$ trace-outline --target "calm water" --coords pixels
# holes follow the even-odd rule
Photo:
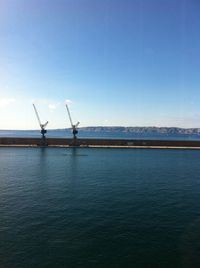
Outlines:
[[[93,149],[35,148],[0,148],[0,267],[5,268],[65,267],[69,268],[124,267],[167,267],[200,267],[200,151],[182,150]]]
[[[80,129],[79,130],[78,137],[83,138],[95,138],[100,139],[104,138],[113,139],[151,139],[172,140],[200,140],[200,135],[179,134],[160,134],[151,132],[145,133],[123,132],[100,131],[94,132],[96,131],[87,131]],[[0,130],[0,137],[41,137],[40,130]],[[46,136],[50,138],[71,138],[72,134],[70,129],[62,129],[60,130],[48,130]]]

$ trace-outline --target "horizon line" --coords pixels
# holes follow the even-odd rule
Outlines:
[[[169,126],[122,126],[118,125],[114,126],[109,126],[99,125],[97,126],[90,126],[78,127],[78,129],[91,128],[126,128],[154,128],[161,129],[165,128],[169,129],[172,128],[188,130],[191,129],[200,129],[200,127],[187,127]],[[0,131],[37,131],[41,128],[36,128],[38,129],[0,129]],[[48,131],[59,130],[68,130],[73,129],[70,127],[66,127],[68,128],[51,128],[47,129]]]

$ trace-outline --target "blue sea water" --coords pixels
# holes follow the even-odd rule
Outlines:
[[[134,267],[139,268],[154,267],[200,267],[200,151],[187,150],[114,149],[74,148],[0,148],[0,267],[6,268],[59,267],[79,268]]]
[[[79,130],[78,137],[81,138],[91,138],[104,139],[102,138],[109,139],[146,139],[177,140],[200,140],[200,135],[178,134],[161,134],[152,132],[142,133],[126,132],[114,131],[116,132],[108,131],[88,131],[80,129]],[[41,137],[40,130],[0,130],[0,137]],[[50,138],[71,138],[72,134],[71,129],[61,129],[59,130],[48,130],[46,136]]]

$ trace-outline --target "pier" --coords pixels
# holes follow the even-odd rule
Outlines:
[[[200,149],[200,141],[192,140],[155,140],[133,139],[88,139],[84,138],[75,140],[77,141],[74,144],[74,139],[66,138],[47,138],[46,140],[48,148],[49,147],[84,147],[107,148],[139,148],[162,149],[166,148],[177,149]],[[10,137],[0,137],[0,146],[4,146],[27,147],[34,147],[43,146],[40,138],[34,138],[26,137],[28,138]]]

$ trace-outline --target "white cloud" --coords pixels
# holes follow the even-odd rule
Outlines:
[[[55,110],[56,109],[56,105],[54,104],[49,104],[48,107],[50,110]]]
[[[57,109],[60,105],[60,102],[56,102],[58,103],[50,103],[48,104],[48,108],[52,111]]]
[[[72,101],[70,99],[66,99],[65,102],[65,104],[72,104]]]
[[[13,98],[1,98],[0,101],[0,108],[3,108],[8,106],[17,101]]]
[[[49,110],[52,111],[56,110],[61,104],[61,102],[55,100],[49,99],[43,99],[37,98],[39,99],[33,99],[30,101],[38,106],[42,107],[45,106],[43,107],[48,107]]]

